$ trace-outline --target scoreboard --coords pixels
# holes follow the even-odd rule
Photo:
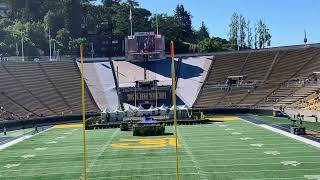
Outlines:
[[[151,61],[160,60],[165,58],[165,42],[163,36],[156,34],[153,32],[137,32],[132,36],[128,36],[125,40],[125,47],[126,59],[129,61],[145,61],[146,59]]]

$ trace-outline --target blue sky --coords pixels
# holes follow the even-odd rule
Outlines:
[[[140,6],[149,10],[153,13],[166,13],[171,16],[177,4],[183,4],[188,11],[190,11],[193,16],[193,27],[198,28],[203,20],[209,29],[211,36],[217,36],[225,38],[228,38],[228,34],[230,19],[233,12],[242,13],[249,21],[250,19],[252,25],[260,18],[264,20],[271,31],[272,36],[272,46],[277,46],[301,44],[303,43],[304,33],[304,29],[306,29],[309,43],[316,43],[320,42],[320,0],[250,0],[138,0]]]

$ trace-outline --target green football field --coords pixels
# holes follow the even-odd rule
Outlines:
[[[204,125],[178,126],[179,134],[180,180],[205,180],[250,179],[320,179],[320,149],[305,144],[243,121],[229,121],[222,123],[216,123]],[[146,137],[133,137],[131,132],[122,132],[118,129],[107,129],[103,130],[87,130],[88,170],[88,179],[98,179],[171,180],[175,180],[175,141],[174,136]],[[0,152],[0,179],[41,179],[45,180],[54,179],[81,179],[83,175],[82,142],[82,131],[78,128],[69,128],[61,129],[54,128],[8,148]],[[166,127],[167,132],[172,132],[172,127]]]

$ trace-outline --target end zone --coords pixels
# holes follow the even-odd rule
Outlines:
[[[64,124],[60,125],[57,125],[53,126],[53,128],[57,128],[61,129],[68,128],[81,128],[84,126],[81,124]]]
[[[210,121],[229,121],[240,120],[240,118],[235,116],[227,116],[223,117],[216,117],[206,118]]]

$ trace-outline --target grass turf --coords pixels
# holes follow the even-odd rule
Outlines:
[[[319,149],[269,131],[243,121],[227,121],[229,122],[192,126],[179,126],[180,179],[184,180],[207,179],[282,179],[306,179],[320,174],[320,162]],[[133,137],[131,132],[122,132],[117,129],[108,129],[104,130],[93,130],[87,131],[88,164],[88,179],[125,179],[144,180],[148,179],[168,180],[175,179],[175,156],[174,147],[170,138],[174,136],[148,137]],[[82,155],[81,129],[52,129],[0,152],[0,179],[81,179],[83,166]],[[167,131],[172,131],[172,127],[167,127]],[[159,148],[150,148],[153,146],[162,146]],[[7,168],[15,165],[19,166]]]
[[[292,124],[292,122],[286,118],[280,118],[269,116],[256,116],[256,118],[262,121],[267,124]],[[318,131],[320,131],[320,123],[318,122],[313,122],[303,121],[303,126],[307,128],[308,129]]]

